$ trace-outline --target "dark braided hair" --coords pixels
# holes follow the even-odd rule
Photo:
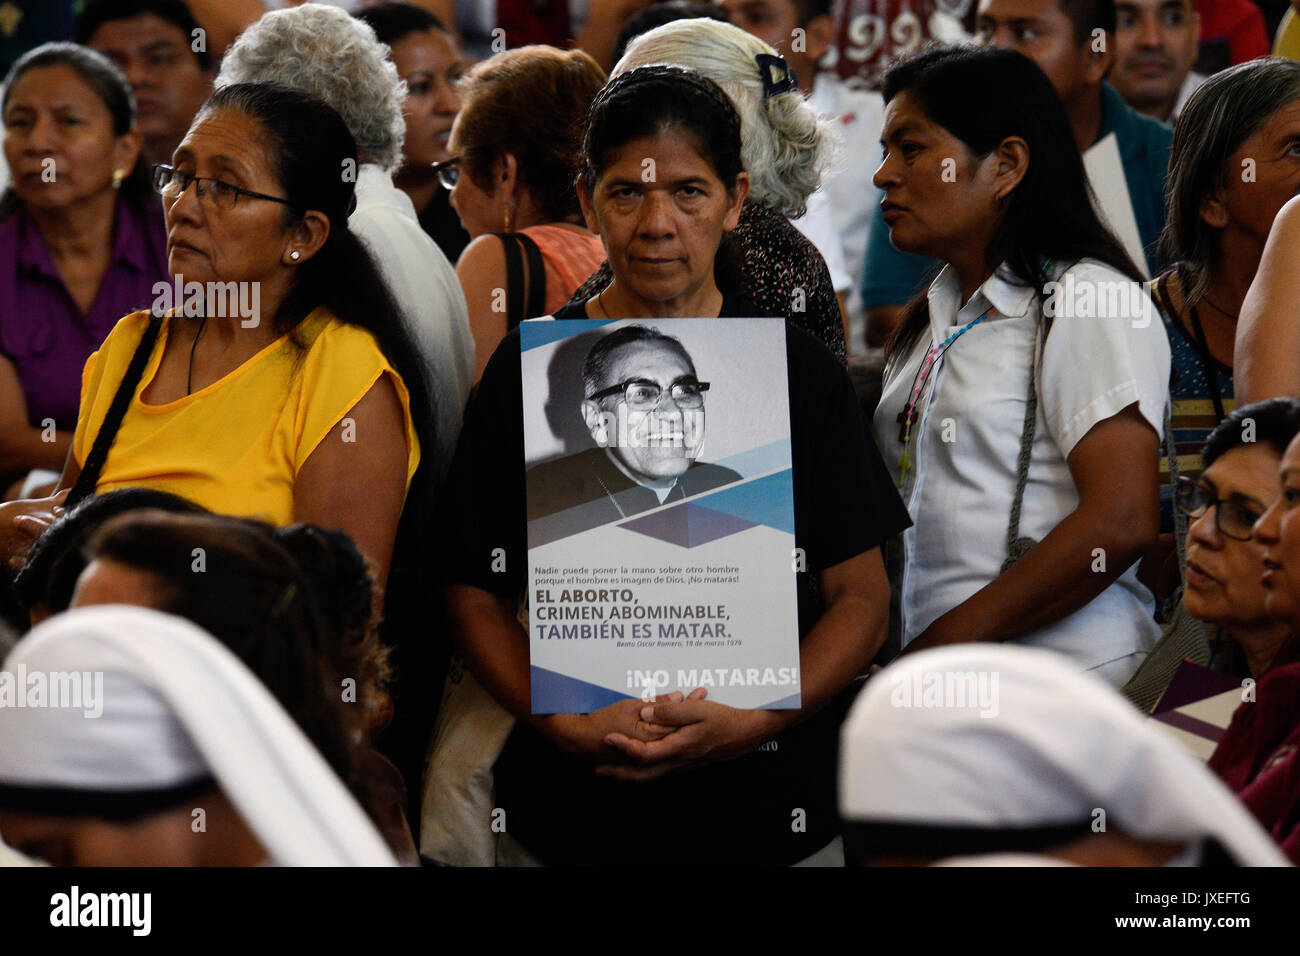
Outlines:
[[[337,623],[326,616],[315,584],[268,525],[233,517],[142,509],[113,517],[97,529],[84,547],[85,561],[108,560],[148,575],[153,595],[152,607],[193,621],[232,650],[266,686],[338,774],[358,796],[364,798],[349,732],[349,718],[340,691],[342,677],[333,651],[340,643]]]

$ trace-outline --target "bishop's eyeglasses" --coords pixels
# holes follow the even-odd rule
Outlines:
[[[643,378],[634,378],[598,391],[587,397],[590,401],[621,393],[630,410],[648,411],[659,407],[664,391],[658,383]],[[710,383],[696,381],[692,377],[675,380],[668,391],[678,408],[689,409],[701,408],[704,403],[704,393],[709,390]]]

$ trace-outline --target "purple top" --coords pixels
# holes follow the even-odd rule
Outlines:
[[[28,408],[30,424],[38,428],[44,418],[53,418],[58,429],[74,430],[77,422],[82,371],[86,360],[123,316],[151,305],[154,298],[153,285],[168,278],[164,226],[160,204],[154,202],[142,207],[118,197],[111,259],[88,313],[83,315],[59,276],[46,243],[22,207],[0,225],[0,352],[15,365]]]

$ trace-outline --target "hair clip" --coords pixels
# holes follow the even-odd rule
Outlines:
[[[782,56],[760,53],[755,56],[763,86],[765,100],[784,93],[799,89],[797,75]]]

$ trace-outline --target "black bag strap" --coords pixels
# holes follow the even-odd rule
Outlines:
[[[108,453],[142,376],[160,332],[162,321],[161,316],[153,315],[130,361],[79,475],[65,502],[65,507],[70,509],[93,493],[101,475]]]
[[[524,319],[537,317],[545,314],[546,282],[543,260],[539,248],[530,237],[522,233],[493,233],[502,240],[505,255],[507,279],[507,330],[514,330]],[[526,280],[524,269],[524,258],[526,254],[529,274]]]
[[[522,322],[523,291],[524,279],[522,257],[515,233],[494,233],[502,242],[505,255],[507,280],[507,300],[506,304],[507,324],[507,331],[512,330]]]
[[[532,238],[522,232],[518,236],[527,258],[530,281],[527,302],[527,318],[536,318],[546,314],[545,304],[546,298],[546,280],[545,269],[540,249]]]

